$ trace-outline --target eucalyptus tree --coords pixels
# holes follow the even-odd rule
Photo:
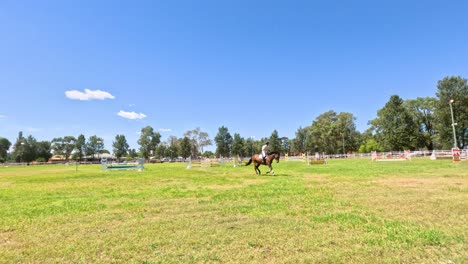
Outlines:
[[[104,141],[102,138],[98,137],[95,135],[88,137],[88,139],[86,145],[86,155],[88,156],[92,156],[93,160],[94,159],[96,154],[97,154],[99,159],[99,154],[100,154],[104,147]]]
[[[184,137],[188,137],[190,139],[192,147],[192,155],[195,156],[199,155],[199,154],[203,153],[203,148],[207,146],[212,145],[212,141],[213,140],[209,139],[209,136],[207,132],[200,131],[202,130],[198,127],[192,130],[189,130],[184,133]]]
[[[65,136],[64,138],[60,137],[52,139],[51,144],[51,148],[54,152],[54,154],[59,155],[63,155],[67,161],[71,155],[71,154],[76,147],[76,138],[72,136]]]
[[[151,126],[147,126],[143,128],[142,128],[139,140],[138,139],[138,143],[140,146],[140,152],[142,156],[146,159],[148,159],[152,153],[154,153],[157,146],[160,142],[161,135],[157,132],[154,132],[154,130]]]
[[[75,143],[75,147],[77,158],[81,161],[85,155],[86,153],[86,140],[84,135],[82,134],[80,134],[77,138],[76,142]]]

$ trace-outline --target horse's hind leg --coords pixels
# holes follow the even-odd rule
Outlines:
[[[260,166],[256,165],[255,168],[257,176],[258,175],[262,174],[261,173],[261,172],[258,167]]]

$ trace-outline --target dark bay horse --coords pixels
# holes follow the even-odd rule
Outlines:
[[[278,164],[280,158],[280,154],[277,152],[272,152],[267,155],[265,164],[259,154],[254,154],[250,159],[246,165],[247,166],[251,164],[253,161],[254,165],[256,174],[260,176],[261,172],[258,167],[262,164],[267,166],[269,167],[269,171],[267,173],[273,172],[272,173],[274,176],[274,172],[273,169],[271,165],[274,159],[275,160],[276,160]]]

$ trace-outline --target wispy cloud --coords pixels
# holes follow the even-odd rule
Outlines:
[[[5,115],[0,115],[0,118],[7,118],[7,116]]]
[[[115,97],[111,94],[105,91],[85,89],[84,92],[78,91],[79,90],[74,90],[66,91],[65,94],[67,98],[75,100],[80,100],[84,101],[91,100],[97,100],[114,99]]]
[[[30,133],[42,131],[42,128],[27,127],[26,130],[27,131]]]
[[[131,107],[135,107],[137,105],[133,104],[130,104],[127,106]]]
[[[122,110],[121,110],[116,114],[119,116],[120,116],[124,118],[131,119],[142,119],[146,117],[146,115],[142,113],[130,112],[126,112]]]
[[[172,129],[168,128],[159,128],[158,130],[161,132],[172,132]]]

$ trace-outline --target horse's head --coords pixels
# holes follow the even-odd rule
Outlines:
[[[280,158],[280,154],[277,152],[273,152],[271,153],[272,155],[272,161],[273,159],[277,161],[278,164]]]

